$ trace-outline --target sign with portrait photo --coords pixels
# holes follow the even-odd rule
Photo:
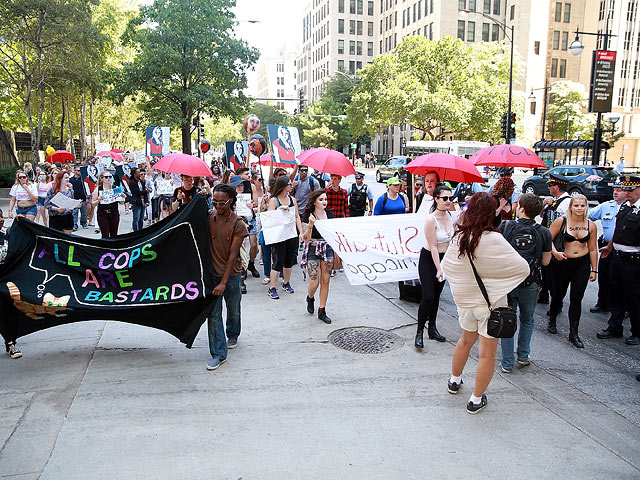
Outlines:
[[[273,158],[275,163],[284,163],[292,166],[298,164],[297,157],[301,152],[301,144],[298,129],[295,127],[281,126],[268,124],[267,128],[272,151]]]
[[[227,166],[234,171],[241,167],[247,167],[247,156],[249,151],[248,142],[246,141],[234,141],[232,142],[225,142],[227,161]]]
[[[168,155],[170,150],[170,127],[163,127],[156,126],[152,127],[147,127],[146,132],[146,157],[155,157]]]

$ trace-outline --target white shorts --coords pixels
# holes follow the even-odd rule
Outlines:
[[[496,338],[487,334],[487,325],[490,312],[486,304],[485,305],[472,308],[457,307],[459,320],[459,323],[462,329],[472,332],[476,332],[483,337],[492,339]],[[507,306],[507,298],[505,297],[501,301],[495,302],[494,308]]]

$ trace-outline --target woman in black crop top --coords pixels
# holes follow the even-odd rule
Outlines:
[[[585,348],[578,335],[582,299],[588,283],[596,280],[598,256],[597,249],[597,230],[595,224],[588,220],[588,205],[586,197],[582,195],[575,195],[571,199],[567,213],[554,221],[550,228],[553,240],[552,251],[555,261],[550,265],[553,277],[553,292],[549,312],[550,316],[548,328],[549,333],[557,334],[556,319],[562,308],[562,303],[568,288],[571,284],[569,312],[568,313],[570,329],[569,340],[578,348]],[[556,250],[558,243],[555,238],[561,235],[564,239],[564,251]]]

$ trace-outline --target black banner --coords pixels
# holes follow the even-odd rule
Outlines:
[[[175,336],[190,348],[202,324],[211,310],[216,299],[213,295],[213,275],[206,198],[197,195],[185,208],[148,228],[111,239],[89,239],[55,231],[18,216],[9,231],[9,249],[6,262],[0,270],[0,334],[8,341],[31,333],[58,325],[88,320],[115,320],[161,329]]]

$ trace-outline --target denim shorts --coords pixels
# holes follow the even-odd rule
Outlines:
[[[16,209],[16,214],[19,215],[31,215],[36,216],[37,214],[37,207],[38,206],[35,205],[31,206],[23,207],[17,206]]]
[[[38,197],[37,204],[36,202],[37,207],[44,207],[44,205],[46,197]]]
[[[314,244],[310,244],[308,249],[307,258],[307,263],[315,262],[319,262],[324,259],[316,254],[316,248]],[[326,252],[327,260],[331,262],[334,258],[334,253],[331,246],[327,245]]]
[[[249,220],[248,221],[248,227],[249,235],[257,235],[258,231],[257,232],[256,219],[255,217]]]

